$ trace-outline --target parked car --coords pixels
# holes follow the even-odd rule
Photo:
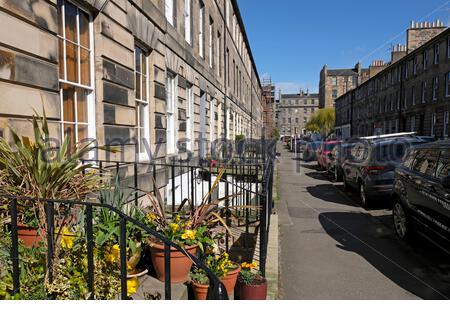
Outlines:
[[[361,203],[364,207],[369,205],[370,201],[377,196],[390,196],[392,192],[395,167],[400,163],[410,147],[423,143],[425,142],[421,139],[410,137],[403,137],[401,138],[394,138],[367,140],[361,140],[355,143],[351,150],[350,155],[344,160],[342,167],[344,187],[347,190],[351,188],[358,190]]]
[[[441,247],[447,248],[450,243],[450,139],[421,145],[411,150],[399,167],[395,170],[395,179],[392,198],[393,202],[393,220],[395,231],[400,238],[407,239],[416,232],[425,235],[439,245],[445,244]]]
[[[333,140],[329,140],[331,141],[326,141],[322,143],[320,147],[316,151],[316,156],[318,164],[319,169],[328,170],[329,170],[331,159],[331,153],[334,148],[339,141]]]
[[[349,156],[353,146],[354,146],[354,143],[348,142],[344,143],[338,143],[333,149],[330,159],[330,166],[329,171],[334,175],[334,179],[338,182],[342,180],[343,172],[342,165],[343,163]]]
[[[305,140],[299,139],[297,141],[297,153],[300,153],[304,151],[302,150],[304,150],[307,143]]]
[[[316,156],[316,151],[320,146],[323,143],[320,141],[315,141],[311,142],[308,142],[305,146],[303,151],[302,152],[302,159],[305,161],[314,161],[317,159]]]

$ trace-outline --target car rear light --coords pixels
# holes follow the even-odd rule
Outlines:
[[[383,166],[368,166],[363,168],[366,173],[370,175],[376,175],[381,173],[387,169],[387,167]]]

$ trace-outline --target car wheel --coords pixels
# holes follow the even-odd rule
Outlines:
[[[365,209],[368,206],[369,202],[368,196],[364,185],[363,183],[360,183],[359,187],[360,199],[361,204]]]
[[[400,239],[406,240],[410,240],[411,238],[411,233],[406,212],[400,200],[396,200],[394,203],[393,208],[393,218],[394,228],[397,235]]]

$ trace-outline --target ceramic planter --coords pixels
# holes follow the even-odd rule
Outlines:
[[[170,259],[171,283],[185,283],[188,279],[190,270],[192,266],[192,260],[181,252],[174,248],[171,248],[170,255]],[[152,243],[150,247],[151,259],[158,279],[164,282],[165,278],[164,246],[163,244]],[[195,256],[197,252],[198,245],[194,245],[196,246],[184,247],[185,251]]]
[[[262,279],[261,283],[256,284],[252,284],[248,285],[241,282],[239,284],[240,299],[243,300],[266,300],[267,294],[267,283],[266,279]]]
[[[227,293],[229,296],[234,293],[234,288],[236,284],[237,278],[241,269],[240,265],[239,267],[235,269],[229,272],[228,272],[227,276],[223,277],[220,279],[221,281],[224,285],[227,291]]]
[[[207,298],[208,291],[209,287],[209,284],[201,284],[194,281],[192,281],[192,289],[193,287],[194,296],[196,300],[206,300]]]

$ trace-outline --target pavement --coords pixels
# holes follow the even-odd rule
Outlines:
[[[275,243],[279,245],[279,278],[277,298],[282,299],[447,299],[450,295],[450,257],[423,239],[418,239],[414,244],[407,244],[396,237],[392,225],[388,198],[381,198],[377,203],[377,208],[366,210],[359,206],[355,195],[343,191],[342,184],[332,182],[325,172],[318,172],[314,163],[303,163],[293,159],[294,154],[289,152],[280,145],[281,156],[277,165],[279,199],[276,202],[275,210],[277,214],[279,238]],[[272,258],[270,264],[275,263]]]

